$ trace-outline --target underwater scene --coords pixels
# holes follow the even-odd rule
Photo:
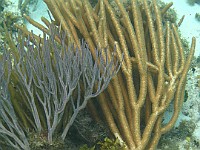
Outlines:
[[[0,0],[0,150],[137,150],[200,150],[200,0]]]

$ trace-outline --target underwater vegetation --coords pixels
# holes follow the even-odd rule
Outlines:
[[[17,30],[14,26],[15,22],[16,23],[22,22],[22,17],[19,13],[15,12],[15,13],[10,11],[10,10],[5,7],[8,7],[11,3],[11,2],[7,0],[3,0],[1,1],[0,2],[0,42],[1,44],[5,44],[6,33],[5,32],[4,27],[4,23],[6,24],[7,28],[7,30],[13,34],[16,32],[17,32]],[[3,49],[0,49],[0,53],[2,50]]]
[[[32,137],[30,133],[35,133],[41,137],[44,137],[49,145],[54,145],[54,138],[64,141],[69,130],[79,112],[86,107],[88,100],[99,95],[102,91],[106,89],[112,77],[116,74],[120,67],[120,63],[114,59],[114,52],[110,60],[106,57],[102,57],[107,54],[107,50],[103,49],[99,53],[96,49],[96,58],[93,59],[88,46],[85,41],[82,41],[81,47],[77,47],[74,45],[67,46],[64,42],[66,36],[67,35],[58,31],[55,26],[50,26],[51,33],[38,41],[32,36],[25,37],[19,33],[17,37],[17,47],[13,45],[12,49],[4,47],[3,54],[0,55],[0,102],[0,141],[2,148],[4,145],[19,149],[31,149],[31,145],[35,145],[31,141]],[[10,38],[10,44],[14,44]]]
[[[21,17],[11,12],[7,11],[6,12],[2,12],[1,14],[0,23],[0,31],[4,32],[2,31],[4,31],[3,26],[4,22],[6,24],[9,31],[14,31],[12,32],[16,31],[14,27],[12,26],[21,19]]]
[[[107,138],[105,138],[104,141],[96,143],[98,144],[92,147],[88,147],[87,145],[83,145],[82,148],[81,146],[79,150],[94,150],[98,147],[99,150],[126,150],[127,148],[125,144],[119,141],[119,139],[114,140]]]
[[[196,20],[200,22],[200,13],[196,13],[195,16]]]
[[[196,4],[200,4],[200,0],[187,0],[187,3],[192,6],[196,3]]]
[[[26,12],[26,13],[30,12],[28,10],[28,6],[29,4],[33,4],[34,5],[33,10],[34,11],[35,10],[38,3],[38,0],[18,0],[18,7],[20,10],[22,14]]]
[[[6,42],[10,47],[4,47],[5,52],[2,56],[2,79],[8,79],[2,88],[2,92],[7,91],[8,99],[2,97],[2,101],[9,109],[3,108],[2,119],[2,138],[1,143],[9,141],[13,147],[36,149],[47,147],[62,148],[64,140],[77,115],[87,104],[88,108],[95,120],[105,122],[110,131],[111,137],[117,140],[106,140],[105,143],[99,145],[113,148],[113,144],[120,146],[123,142],[125,149],[155,149],[161,137],[172,129],[179,115],[184,98],[186,78],[194,53],[196,40],[193,37],[191,48],[185,54],[185,45],[181,39],[178,29],[183,19],[179,23],[175,23],[177,18],[173,11],[169,11],[172,3],[167,4],[161,7],[156,0],[151,1],[145,0],[141,1],[137,0],[131,0],[126,4],[122,4],[120,0],[100,0],[96,1],[92,4],[87,0],[61,0],[57,1],[51,0],[44,0],[48,7],[54,18],[49,21],[43,17],[42,20],[46,26],[41,25],[26,15],[23,16],[32,24],[44,32],[44,39],[28,31],[25,26],[15,25],[21,31],[15,43],[6,31]],[[173,105],[172,116],[164,125],[163,120],[166,112],[171,105]],[[89,99],[98,96],[96,101],[89,101]],[[10,108],[15,115],[10,116]],[[121,64],[115,61],[124,59]],[[111,81],[111,79],[118,71],[118,73]],[[86,43],[81,41],[79,39],[84,39]],[[56,26],[51,26],[52,21]]]

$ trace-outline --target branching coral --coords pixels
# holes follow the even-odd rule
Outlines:
[[[28,142],[27,131],[34,132],[38,134],[46,133],[49,144],[53,143],[53,138],[55,134],[59,136],[64,140],[70,128],[79,112],[86,107],[88,100],[99,95],[102,91],[106,89],[112,77],[119,71],[120,63],[116,61],[113,52],[112,59],[108,60],[103,58],[103,53],[107,54],[108,50],[102,48],[101,52],[96,50],[96,57],[94,60],[87,44],[82,40],[80,49],[74,45],[67,46],[65,43],[66,34],[58,31],[55,26],[51,25],[48,37],[44,34],[44,38],[38,41],[31,35],[26,38],[22,35],[18,33],[16,48],[12,40],[8,38],[12,49],[8,50],[4,49],[4,56],[11,58],[7,60],[0,58],[0,63],[10,63],[9,67],[5,67],[1,69],[1,74],[9,74],[10,79],[6,80],[1,75],[1,81],[7,81],[8,89],[9,93],[5,90],[1,93],[6,94],[10,94],[9,99],[1,94],[1,111],[0,115],[1,119],[0,130],[1,135],[6,142],[13,143],[11,146],[17,146],[23,149],[27,149],[30,148]],[[4,89],[4,85],[2,83],[0,87]],[[59,40],[58,43],[55,39]]]
[[[108,0],[99,0],[95,7],[92,7],[88,0],[44,0],[54,17],[56,25],[60,25],[62,30],[66,31],[69,35],[65,40],[66,44],[72,43],[81,48],[80,38],[84,38],[88,44],[93,57],[95,58],[95,47],[103,48],[108,48],[107,58],[111,58],[114,47],[116,48],[116,54],[119,60],[124,53],[124,60],[118,74],[111,82],[105,92],[99,95],[98,106],[102,109],[100,114],[92,103],[89,103],[90,110],[97,120],[102,119],[107,123],[114,136],[126,143],[128,149],[155,149],[161,136],[170,130],[177,120],[184,98],[184,93],[186,77],[195,49],[195,38],[192,39],[192,45],[186,59],[184,51],[177,29],[177,25],[170,22],[166,22],[162,19],[172,4],[170,3],[162,9],[157,5],[156,0],[151,1],[143,0],[130,0],[130,6],[124,7],[120,0],[114,0],[118,9],[114,9]],[[172,103],[174,109],[173,114],[169,121],[165,124],[162,122],[164,114]],[[31,19],[25,16],[32,24],[48,34],[49,29],[35,22]],[[18,27],[25,34],[31,34],[23,27]],[[49,23],[45,18],[41,18],[47,26]]]
[[[119,0],[114,0],[119,10],[115,11],[109,1],[105,0],[99,0],[95,7],[91,6],[88,0],[61,0],[57,1],[51,0],[44,0],[55,19],[56,25],[61,25],[62,29],[68,33],[70,38],[66,38],[66,43],[74,43],[79,46],[80,44],[79,38],[84,38],[87,42],[93,55],[96,46],[102,48],[108,47],[109,51],[108,58],[115,44],[118,58],[121,59],[121,53],[124,52],[124,60],[120,71],[117,76],[113,79],[104,93],[100,94],[98,103],[101,108],[104,118],[113,134],[126,143],[129,149],[155,149],[161,136],[170,130],[173,126],[177,118],[183,102],[184,92],[186,77],[195,49],[195,38],[192,39],[192,46],[186,60],[181,41],[177,29],[177,25],[168,22],[164,23],[163,18],[166,12],[172,4],[171,2],[161,10],[155,0],[151,2],[144,0],[131,0],[129,7],[125,7]],[[172,116],[168,123],[164,124],[162,122],[163,116],[170,104],[173,104],[174,111]],[[28,20],[35,26],[48,33],[48,29],[35,22],[27,17]],[[97,119],[99,115],[92,103],[90,103],[89,107]],[[44,24],[49,24],[48,21],[43,18]],[[20,28],[27,34],[29,34],[25,28]]]
[[[12,104],[8,90],[9,83],[11,71],[11,62],[10,57],[6,51],[1,57],[0,66],[0,112],[0,133],[1,145],[5,145],[10,146],[16,149],[29,149],[29,145],[28,140],[26,137],[25,133],[20,125]]]

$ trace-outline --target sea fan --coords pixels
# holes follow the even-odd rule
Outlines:
[[[1,59],[1,66],[5,66],[5,62],[11,66],[6,68],[8,77],[4,86],[3,78],[1,78],[2,86],[9,90],[2,89],[2,94],[10,94],[10,98],[1,94],[2,95],[1,100],[1,117],[2,121],[0,128],[2,135],[6,141],[12,142],[13,147],[17,146],[23,149],[29,145],[25,133],[28,131],[35,132],[40,134],[45,132],[47,140],[51,144],[53,141],[53,136],[58,133],[63,140],[64,140],[70,128],[79,112],[86,107],[88,100],[99,95],[108,85],[113,76],[118,72],[121,63],[115,60],[114,52],[110,60],[106,57],[107,53],[106,49],[99,50],[95,49],[96,55],[94,60],[87,43],[84,40],[80,41],[81,45],[78,47],[72,44],[68,46],[65,43],[66,34],[59,32],[55,26],[51,24],[49,35],[44,34],[44,37],[38,41],[34,38],[33,34],[26,38],[19,34],[17,38],[17,48],[11,51],[4,50],[4,56],[10,59]],[[1,67],[1,76],[3,77],[5,69]]]

